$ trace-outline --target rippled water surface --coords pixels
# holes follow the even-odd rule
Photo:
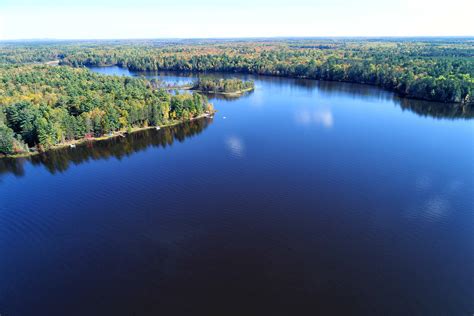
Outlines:
[[[359,85],[252,76],[256,83],[256,91],[236,99],[210,98],[219,112],[213,118],[198,120],[178,126],[136,133],[124,138],[82,145],[74,149],[57,150],[31,159],[0,160],[0,315],[289,315],[472,315],[474,310],[474,129],[472,109],[402,99],[376,88]],[[114,66],[94,71],[130,75],[145,75],[162,79],[170,83],[184,83],[195,79],[174,74],[133,74]]]

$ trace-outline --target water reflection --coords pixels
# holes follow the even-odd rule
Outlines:
[[[8,173],[12,173],[17,176],[24,176],[24,166],[28,161],[35,165],[44,165],[47,170],[52,174],[66,171],[72,164],[77,165],[91,160],[107,159],[111,157],[119,159],[126,157],[150,147],[166,147],[172,145],[175,141],[182,142],[186,139],[202,132],[212,123],[213,119],[209,118],[200,119],[165,128],[158,131],[151,129],[133,133],[123,138],[119,137],[97,142],[91,142],[79,145],[75,149],[68,148],[53,150],[40,155],[27,158],[19,158],[15,159],[7,158],[0,159],[0,175]]]
[[[317,89],[322,94],[326,96],[340,96],[341,93],[356,99],[365,99],[368,97],[375,98],[380,101],[392,101],[403,110],[407,110],[415,113],[421,116],[443,119],[470,119],[474,118],[474,105],[465,104],[445,103],[428,101],[412,99],[401,97],[393,93],[374,86],[359,84],[322,81],[303,79],[295,79],[294,83],[299,87],[308,89],[309,91]]]
[[[436,221],[445,216],[447,216],[447,214],[450,210],[450,205],[449,200],[441,196],[435,196],[426,201],[426,202],[424,206],[424,210],[425,216],[429,221]]]
[[[297,124],[304,125],[313,125],[311,124],[323,126],[325,128],[329,129],[333,127],[334,123],[334,118],[331,110],[327,109],[319,109],[312,111],[304,110],[306,111],[297,112],[295,116],[295,120]]]
[[[408,99],[403,98],[395,97],[395,102],[404,110],[408,110],[413,112],[421,116],[436,118],[441,119],[470,119],[474,118],[474,105],[464,104],[450,104]]]
[[[453,206],[455,202],[461,200],[460,195],[464,194],[462,190],[464,186],[464,182],[458,179],[444,180],[436,179],[436,175],[425,174],[421,174],[416,177],[415,184],[415,190],[418,201],[408,207],[406,215],[408,218],[430,222],[437,222],[450,215],[455,209]]]
[[[232,157],[239,158],[243,158],[245,153],[245,146],[243,141],[241,137],[235,136],[230,136],[225,139],[226,146]]]

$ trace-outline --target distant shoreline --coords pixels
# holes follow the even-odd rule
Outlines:
[[[202,90],[198,89],[194,89],[192,85],[185,85],[181,86],[170,86],[164,87],[162,88],[168,91],[175,90],[185,90],[192,91],[200,93],[212,94],[217,95],[221,95],[236,96],[241,95],[247,92],[249,92],[255,90],[255,87],[253,87],[245,89],[232,92],[228,92],[210,91]]]
[[[473,106],[474,101],[470,100],[463,100],[458,102],[450,101],[438,100],[405,93],[389,87],[385,87],[375,83],[355,80],[340,80],[324,78],[316,78],[304,75],[296,76],[298,75],[276,74],[269,74],[254,72],[235,71],[235,72],[230,71],[210,70],[205,71],[193,70],[180,70],[163,68],[155,70],[141,70],[128,67],[123,67],[118,64],[96,65],[88,63],[80,65],[89,69],[93,67],[109,67],[114,66],[134,72],[150,72],[167,71],[179,73],[200,74],[206,73],[223,74],[247,74],[260,76],[280,78],[303,79],[320,81],[325,82],[334,82],[358,84],[376,87],[384,91],[387,91],[393,93],[399,97],[402,98],[447,104],[458,105],[464,105]],[[200,91],[189,88],[176,88],[176,90],[191,90],[204,93],[210,93],[223,95],[226,93]],[[173,87],[163,87],[167,90],[173,90]],[[238,93],[233,95],[239,95]]]

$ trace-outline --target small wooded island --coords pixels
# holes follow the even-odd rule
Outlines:
[[[219,79],[201,78],[192,86],[191,90],[202,92],[218,94],[231,95],[240,95],[246,92],[254,90],[255,86],[253,81],[245,81],[238,79]]]

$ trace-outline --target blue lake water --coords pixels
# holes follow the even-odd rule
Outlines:
[[[474,126],[470,109],[404,99],[374,87],[297,79],[213,74],[218,77],[238,77],[255,80],[256,91],[234,99],[209,97],[218,112],[213,118],[202,119],[158,131],[150,130],[119,138],[56,151],[28,159],[0,159],[0,315],[316,315],[473,315],[474,309]],[[195,75],[133,73],[115,66],[91,69],[106,74],[145,76],[171,83],[185,83],[195,80]]]

